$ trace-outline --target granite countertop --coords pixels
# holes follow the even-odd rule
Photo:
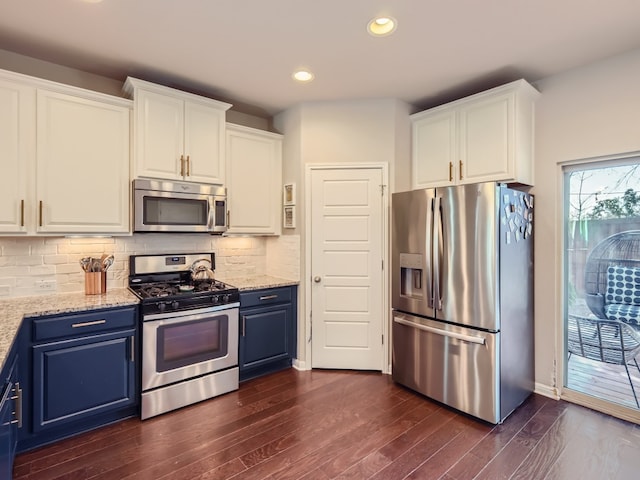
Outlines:
[[[254,275],[256,276],[234,277],[224,277],[216,276],[217,279],[222,281],[237,288],[241,291],[253,290],[267,288],[273,288],[298,285],[299,281],[280,278],[268,275]]]
[[[137,305],[140,300],[127,289],[113,289],[102,295],[87,295],[83,293],[72,293],[12,298],[0,301],[0,368],[4,363],[5,359],[17,334],[24,317],[40,316],[109,308],[130,305]]]
[[[17,334],[24,317],[42,316],[85,311],[139,304],[139,299],[126,288],[109,290],[107,293],[99,295],[88,295],[81,293],[54,294],[41,296],[20,297],[0,300],[0,368],[4,363],[5,359]],[[292,280],[266,275],[256,275],[254,276],[217,278],[243,291],[299,285],[299,281]]]

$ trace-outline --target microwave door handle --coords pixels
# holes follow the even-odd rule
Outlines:
[[[208,211],[207,229],[210,233],[214,231],[215,221],[215,198],[211,197],[208,200],[208,205],[209,213]]]

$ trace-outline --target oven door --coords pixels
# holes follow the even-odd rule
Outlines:
[[[236,366],[238,365],[238,304],[232,304],[188,311],[149,315],[143,317],[142,354],[142,387],[143,391]]]
[[[134,194],[134,231],[143,232],[210,232],[214,231],[214,217],[213,196],[206,194],[167,192],[135,189]]]

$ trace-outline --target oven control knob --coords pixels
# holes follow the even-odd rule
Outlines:
[[[226,294],[224,295],[223,296],[223,302],[228,303],[230,298],[231,297],[227,294]]]
[[[159,303],[158,306],[158,310],[162,312],[166,309],[166,304],[164,303]]]
[[[213,297],[212,295],[212,303],[217,304],[219,301],[219,297],[218,295],[214,295]]]
[[[171,305],[173,309],[178,309],[179,305],[179,302],[177,301],[173,301]]]

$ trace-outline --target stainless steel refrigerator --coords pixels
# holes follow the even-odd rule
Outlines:
[[[533,196],[494,182],[396,193],[392,197],[392,284],[393,330],[392,376],[395,381],[438,401],[491,423],[500,423],[530,395],[534,386],[533,271]]]

